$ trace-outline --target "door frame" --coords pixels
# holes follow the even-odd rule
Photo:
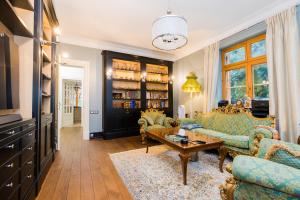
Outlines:
[[[90,108],[89,93],[89,83],[90,71],[89,73],[90,64],[88,61],[78,60],[60,57],[59,60],[58,71],[60,71],[60,66],[66,66],[74,67],[83,68],[84,72],[84,77],[82,81],[83,89],[83,105],[81,119],[83,131],[83,138],[84,140],[88,140],[90,139],[89,126],[89,112]],[[60,136],[61,122],[62,124],[61,117],[61,111],[58,110],[61,109],[60,100],[58,98],[56,105],[56,110],[58,114],[58,141],[57,150],[61,149],[60,148]],[[58,72],[59,79],[58,77],[58,81],[62,80],[61,79],[60,75]],[[59,95],[59,90],[57,90],[57,96],[60,98]],[[61,82],[56,85],[61,85]],[[63,88],[58,88],[61,89]]]

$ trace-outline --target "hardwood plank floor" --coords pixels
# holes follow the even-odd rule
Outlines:
[[[109,157],[109,153],[113,153],[140,148],[144,148],[145,146],[141,144],[139,136],[109,140],[94,140],[86,141],[82,140],[82,129],[79,127],[72,127],[68,128],[63,128],[61,132],[61,150],[57,152],[55,160],[50,169],[39,194],[36,200],[110,200],[125,200],[132,199],[130,194],[118,174]]]

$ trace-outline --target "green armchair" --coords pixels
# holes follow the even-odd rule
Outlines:
[[[163,128],[168,128],[172,127],[171,124],[172,123],[175,121],[173,118],[167,117],[166,116],[163,111],[159,111],[155,109],[149,109],[144,112],[142,110],[141,114],[141,118],[138,121],[139,126],[140,124],[140,132],[142,140],[142,143],[145,144],[145,133],[147,130]]]
[[[235,157],[232,166],[227,166],[227,170],[234,175],[227,179],[225,183],[220,186],[220,190],[222,199],[230,200],[234,199],[235,200],[260,200],[258,199],[269,200],[275,199],[282,200],[286,199],[293,200],[300,199],[300,145],[264,138],[261,142],[259,151],[256,157],[252,157],[243,155]]]

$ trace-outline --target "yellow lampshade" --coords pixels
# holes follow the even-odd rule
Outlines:
[[[197,80],[197,76],[194,74],[196,73],[190,72],[188,76],[185,78],[187,78],[186,82],[182,85],[182,90],[185,92],[194,93],[201,92],[201,86],[200,84]]]

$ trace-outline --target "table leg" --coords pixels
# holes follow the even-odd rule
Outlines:
[[[194,152],[193,154],[192,152],[191,161],[193,162],[197,162],[199,159],[198,152]]]
[[[187,166],[190,155],[188,154],[186,154],[180,153],[179,156],[181,160],[182,169],[183,177],[183,184],[186,185],[187,185]]]
[[[222,145],[219,149],[219,161],[220,159],[219,164],[219,166],[220,172],[224,173],[223,172],[223,164],[225,159],[228,152],[228,150],[223,146]]]
[[[149,147],[148,138],[149,137],[145,136],[145,140],[146,148],[146,153],[148,153]]]

